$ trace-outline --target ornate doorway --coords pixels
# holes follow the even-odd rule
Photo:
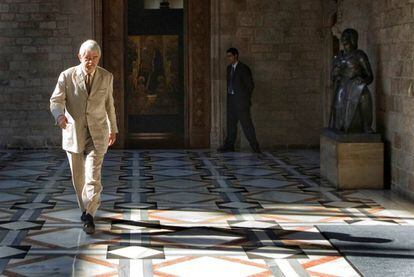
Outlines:
[[[148,0],[102,0],[102,27],[103,65],[114,74],[114,96],[117,113],[119,129],[117,148],[205,148],[210,146],[210,95],[210,1],[196,1],[184,0],[182,9],[168,8],[160,9],[146,8]],[[167,1],[152,1],[166,3]],[[174,4],[180,1],[170,1]]]

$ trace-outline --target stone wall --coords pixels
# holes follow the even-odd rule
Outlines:
[[[375,36],[375,48],[377,69],[377,79],[376,83],[378,99],[378,126],[385,136],[387,143],[387,149],[389,164],[391,168],[391,188],[414,198],[414,165],[413,161],[414,155],[414,101],[413,92],[414,70],[414,50],[413,46],[414,30],[414,18],[413,14],[414,4],[411,0],[392,1],[378,0],[372,8],[373,14],[373,25]]]
[[[13,147],[38,148],[60,145],[61,136],[57,127],[53,126],[54,122],[49,111],[49,99],[61,71],[78,63],[76,56],[80,43],[84,40],[91,37],[93,33],[92,13],[93,1],[76,0],[72,1],[58,0],[2,0],[0,4],[0,148]]]
[[[354,26],[361,31],[363,39],[361,45],[367,51],[375,70],[374,90],[377,102],[377,128],[384,136],[386,144],[386,171],[389,178],[386,186],[391,185],[392,189],[414,199],[414,95],[413,91],[414,71],[414,49],[413,45],[414,35],[414,2],[409,0],[391,1],[384,0],[368,1],[344,0],[342,9],[344,15],[342,25]]]
[[[322,6],[320,0],[240,0],[222,0],[220,4],[219,29],[219,54],[220,68],[216,68],[221,77],[221,91],[223,104],[225,100],[226,87],[225,74],[226,62],[225,55],[226,49],[233,46],[239,49],[240,59],[251,67],[256,85],[253,95],[253,101],[252,112],[259,141],[264,148],[319,145],[319,133],[323,126],[322,111],[322,47]],[[242,147],[249,146],[242,135]]]
[[[217,47],[212,48],[213,78],[211,90],[218,94],[212,96],[213,103],[212,112],[213,123],[212,130],[212,144],[220,144],[223,136],[225,112],[225,50],[231,46],[239,48],[242,60],[252,68],[256,85],[254,93],[252,111],[259,139],[263,148],[318,145],[320,130],[323,124],[322,113],[323,94],[322,90],[323,62],[321,25],[322,27],[322,9],[321,0],[222,0],[217,2],[211,12],[216,24],[212,35]],[[101,26],[94,23],[100,20],[94,12],[94,7],[99,0],[76,0],[72,1],[56,0],[3,0],[0,4],[0,147],[20,147],[35,148],[56,146],[60,145],[60,135],[48,110],[50,96],[56,82],[59,72],[66,68],[77,64],[76,54],[80,43],[87,38],[94,37],[94,29],[99,35]],[[247,145],[243,135],[242,148]]]

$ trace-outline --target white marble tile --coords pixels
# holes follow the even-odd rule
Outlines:
[[[234,209],[249,209],[258,207],[258,205],[254,203],[242,202],[228,202],[230,203],[226,203],[220,204],[220,206],[229,208]]]
[[[179,169],[166,169],[162,170],[157,170],[152,172],[156,175],[171,177],[182,177],[194,175],[198,173],[198,172],[193,170]]]
[[[151,164],[158,166],[173,167],[179,167],[192,165],[192,163],[191,161],[177,160],[159,160],[161,161],[156,161]]]
[[[163,255],[163,252],[158,250],[146,247],[136,246],[126,246],[128,247],[124,247],[112,250],[109,250],[108,253],[111,254],[123,257],[130,259],[141,259],[150,258],[159,255]]]
[[[159,153],[153,153],[149,154],[153,157],[166,158],[177,158],[186,157],[187,155],[186,153],[174,152],[161,152]]]
[[[194,222],[192,223],[207,221],[215,221],[222,220],[227,221],[224,219],[230,215],[220,212],[195,211],[175,210],[166,210],[168,211],[156,212],[152,213],[152,216],[155,216],[161,220],[165,219],[166,221],[171,220],[183,222]]]
[[[32,202],[34,203],[25,203],[17,204],[14,206],[20,208],[25,209],[47,209],[52,207],[53,206],[52,204],[36,202]]]
[[[247,252],[250,258],[255,259],[285,259],[298,254],[302,253],[302,251],[298,249],[293,249],[285,247],[271,246],[263,246],[265,247],[260,247],[254,250],[248,251]]]
[[[201,187],[205,187],[206,186],[206,182],[204,182],[193,180],[179,178],[177,179],[173,178],[175,179],[160,180],[160,181],[151,182],[152,185],[157,188],[160,187],[165,187],[173,189],[175,189],[178,191],[189,188]]]
[[[46,175],[47,173],[47,171],[36,170],[26,169],[14,169],[12,170],[0,170],[0,176],[15,177],[22,177],[38,175]]]
[[[36,187],[37,183],[33,182],[24,181],[18,180],[0,180],[0,189],[8,189],[10,188],[15,189],[19,188],[32,186]]]
[[[271,179],[260,178],[258,179],[252,179],[239,182],[240,185],[247,186],[262,188],[266,188],[275,189],[288,186],[294,185],[298,185],[298,183],[296,182],[285,181],[283,180],[278,180],[273,178]]]
[[[338,257],[338,259],[334,260],[334,261],[322,263],[307,269],[312,272],[316,275],[316,274],[321,275],[335,275],[339,273],[341,277],[357,277],[362,276],[356,272],[353,268],[344,258]]]
[[[11,256],[22,254],[26,253],[25,252],[24,250],[19,249],[7,246],[0,246],[0,259],[3,258],[5,258]]]
[[[333,202],[329,202],[325,203],[326,206],[340,208],[354,208],[360,206],[364,205],[363,204],[358,202],[338,201],[331,201]]]
[[[29,237],[33,240],[62,247],[68,248],[79,247],[90,244],[103,241],[114,239],[114,236],[107,235],[102,233],[96,234],[92,236],[87,235],[80,227],[78,228],[73,228],[55,231],[42,234],[36,235]]]
[[[249,196],[249,198],[257,200],[261,200],[278,202],[287,203],[292,203],[302,201],[310,200],[316,196],[312,195],[311,195],[303,193],[294,193],[283,191],[265,191],[267,192],[255,193]]]
[[[265,164],[265,161],[259,160],[242,159],[238,159],[236,160],[231,160],[223,162],[227,165],[236,166],[256,166]]]
[[[192,192],[172,192],[170,193],[160,194],[152,196],[151,195],[148,199],[151,201],[171,202],[176,203],[181,203],[188,204],[203,201],[213,200],[217,198],[217,195],[205,194],[198,193]]]
[[[54,197],[54,199],[63,200],[72,202],[77,203],[77,198],[75,193],[71,194],[69,194],[61,196]],[[112,201],[122,199],[124,198],[120,195],[116,196],[108,194],[102,193],[101,196],[101,201],[103,202],[108,201]]]
[[[194,257],[199,256],[222,257],[229,257],[241,259],[241,258],[248,259],[248,258],[244,250],[241,246],[234,246],[230,247],[220,247],[209,249],[188,248],[166,247],[164,249],[165,256],[169,258],[185,256],[189,256]]]
[[[218,153],[217,156],[220,156],[225,158],[242,159],[250,158],[255,159],[257,155],[252,153],[234,152],[227,152],[225,153]]]
[[[11,222],[0,224],[0,227],[3,228],[11,230],[16,230],[27,229],[40,226],[42,224],[26,221],[13,221],[15,222]]]
[[[10,271],[25,276],[33,276],[34,272],[38,276],[90,276],[103,275],[112,273],[116,273],[117,270],[109,266],[105,266],[100,264],[92,262],[76,257],[61,256],[63,257],[59,257],[31,263],[19,265],[10,270]]]
[[[230,233],[226,233],[204,228],[192,228],[186,230],[174,232],[174,233],[157,236],[157,239],[168,242],[180,245],[197,247],[198,248],[208,248],[218,246],[237,240],[242,239],[243,237]]]
[[[3,192],[0,192],[0,202],[4,202],[15,201],[19,200],[20,201],[24,200],[25,197],[23,196],[16,195]]]
[[[247,221],[243,221],[231,224],[232,227],[236,227],[250,229],[254,229],[258,228],[259,229],[263,229],[274,228],[278,226],[279,225],[275,222],[251,220],[245,220]]]
[[[278,172],[274,170],[273,170],[257,168],[241,168],[243,169],[238,169],[233,171],[234,174],[252,176],[266,176],[270,175],[275,174]]]
[[[24,167],[30,167],[28,168],[35,167],[40,167],[44,168],[50,165],[52,165],[54,164],[48,161],[36,160],[22,160],[24,161],[20,161],[12,162],[8,164],[9,166]]]
[[[261,273],[265,271],[262,267],[256,266],[230,261],[225,260],[213,257],[201,257],[199,258],[193,259],[181,263],[175,264],[157,269],[161,272],[165,274],[170,274],[175,276],[202,277],[220,276],[233,277],[239,277],[250,276]]]

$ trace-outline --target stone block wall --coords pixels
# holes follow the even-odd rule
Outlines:
[[[226,91],[225,70],[226,66],[225,51],[232,46],[238,48],[240,53],[240,59],[251,67],[256,86],[253,95],[252,113],[259,141],[263,148],[298,146],[311,146],[318,145],[320,131],[323,126],[322,111],[322,73],[323,61],[321,28],[322,24],[322,6],[320,0],[222,0],[220,4],[220,62],[221,90],[224,95]],[[241,147],[249,147],[242,135]]]
[[[323,94],[322,90],[323,60],[321,27],[322,23],[322,9],[321,0],[220,0],[216,16],[219,27],[213,35],[219,38],[218,55],[212,58],[218,60],[218,80],[214,79],[213,83],[224,95],[221,100],[224,104],[226,88],[225,71],[225,50],[232,45],[240,50],[241,60],[247,63],[253,71],[256,87],[253,97],[252,111],[259,139],[263,148],[295,146],[314,146],[319,144],[319,134],[323,124],[322,113]],[[97,18],[93,14],[94,5],[101,1],[95,0],[3,0],[0,4],[0,148],[11,147],[39,148],[59,146],[61,137],[58,129],[53,125],[53,121],[48,109],[50,96],[55,85],[59,72],[78,63],[76,55],[80,43],[86,39],[93,37],[95,31],[101,27],[94,24]],[[213,129],[224,128],[224,124],[218,124]],[[248,146],[243,135],[242,147]],[[222,139],[216,139],[217,144]]]
[[[78,64],[76,54],[82,41],[91,37],[93,33],[92,14],[93,1],[77,0],[73,1],[55,0],[2,0],[0,4],[0,148],[8,147],[41,148],[60,145],[61,134],[55,126],[49,110],[49,99],[57,80],[59,73],[66,68]]]
[[[391,174],[391,188],[409,196],[414,199],[414,98],[413,93],[414,71],[414,50],[413,46],[414,36],[414,2],[409,0],[393,1],[378,0],[372,7],[373,19],[372,25],[375,36],[375,49],[377,69],[377,79],[376,84],[378,99],[378,127],[384,133],[387,143],[387,156]]]
[[[382,0],[373,1],[365,0],[361,1],[351,0],[344,0],[342,10],[344,15],[342,26],[353,26],[361,31],[363,39],[361,45],[367,51],[375,70],[374,90],[376,98],[377,128],[384,136],[386,144],[386,170],[388,179],[385,186],[390,186],[392,190],[397,191],[414,199],[414,84],[414,2],[409,0],[392,1]]]

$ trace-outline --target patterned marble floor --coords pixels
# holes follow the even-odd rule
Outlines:
[[[111,151],[105,158],[103,173],[104,188],[101,207],[96,217],[97,233],[88,237],[82,230],[75,195],[70,180],[70,174],[65,154],[61,151],[0,151],[0,271],[3,276],[214,276],[359,276],[358,272],[343,258],[317,230],[316,225],[331,224],[414,224],[411,205],[384,191],[336,191],[320,179],[318,153],[313,151],[267,152],[262,155],[247,153],[216,153],[205,150],[193,151]]]

